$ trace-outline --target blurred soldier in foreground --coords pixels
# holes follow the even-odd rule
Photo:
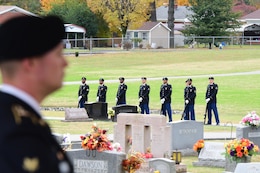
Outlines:
[[[22,16],[24,17],[16,17],[9,20],[2,24],[0,28],[0,65],[2,77],[2,85],[0,91],[0,168],[1,172],[6,173],[73,173],[72,165],[64,152],[54,138],[48,125],[42,117],[39,107],[41,103],[47,96],[61,87],[64,75],[64,71],[67,64],[62,52],[63,48],[61,41],[63,39],[65,32],[63,21],[56,17],[52,16],[42,18],[36,17]]]

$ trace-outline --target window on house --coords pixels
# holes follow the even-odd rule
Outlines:
[[[147,33],[142,33],[142,38],[143,40],[147,40],[148,38],[147,37]]]

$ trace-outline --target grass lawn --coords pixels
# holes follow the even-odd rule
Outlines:
[[[115,99],[118,83],[112,82],[108,83],[106,80],[117,80],[119,76],[124,76],[128,85],[127,96],[127,103],[133,105],[138,105],[138,92],[140,81],[127,81],[130,79],[138,78],[146,76],[151,87],[150,98],[150,109],[160,109],[159,92],[162,77],[166,76],[171,77],[169,81],[173,86],[172,103],[173,110],[183,110],[183,91],[185,84],[184,82],[188,76],[193,76],[193,83],[197,88],[197,95],[195,107],[196,119],[202,122],[205,109],[205,93],[208,82],[207,78],[211,75],[218,74],[256,71],[260,71],[260,49],[254,49],[248,47],[240,49],[234,48],[229,48],[222,50],[215,49],[211,50],[205,49],[178,49],[171,51],[137,51],[123,52],[112,54],[105,54],[87,55],[76,58],[71,56],[67,57],[69,64],[66,75],[65,81],[80,81],[82,76],[86,76],[88,80],[96,81],[97,83],[90,83],[89,102],[95,101],[99,78],[103,77],[108,87],[107,101],[110,108],[115,105]],[[260,91],[259,74],[250,74],[246,75],[226,76],[215,76],[215,82],[219,85],[218,102],[218,106],[221,123],[231,122],[237,124],[246,113],[253,110],[260,112]],[[77,107],[77,97],[78,85],[65,85],[63,88],[49,96],[43,103],[42,106],[73,107]],[[179,120],[181,115],[173,115],[174,120]],[[156,80],[149,80],[149,78],[159,78]]]
[[[142,51],[138,50],[132,51],[120,51],[116,53],[84,55],[82,53],[79,57],[69,56],[67,58],[69,65],[66,71],[65,81],[80,81],[82,76],[86,76],[87,80],[96,81],[96,83],[90,83],[89,102],[95,101],[99,77],[105,78],[105,82],[108,87],[107,101],[110,108],[115,105],[115,98],[118,82],[106,82],[106,80],[117,80],[119,76],[124,76],[128,85],[127,96],[127,103],[133,105],[138,105],[138,92],[140,81],[128,81],[128,79],[134,79],[146,76],[151,87],[150,98],[150,109],[160,109],[159,91],[162,77],[166,76],[170,78],[169,83],[173,85],[172,104],[172,109],[182,111],[184,106],[183,101],[183,91],[185,84],[184,82],[188,77],[193,76],[193,83],[197,88],[197,95],[195,107],[196,117],[197,121],[203,121],[203,116],[205,109],[205,93],[208,82],[207,78],[211,75],[215,76],[215,82],[219,85],[218,102],[218,106],[221,123],[231,122],[235,124],[239,123],[242,117],[250,111],[254,110],[260,115],[260,74],[255,74],[228,76],[217,76],[214,74],[219,74],[258,71],[260,70],[260,51],[259,47],[249,46],[238,47],[228,47],[222,50],[215,49],[211,50],[203,48],[193,49],[160,50]],[[58,91],[50,95],[42,104],[42,106],[55,107],[77,107],[77,93],[79,85],[75,84],[73,85],[66,85]],[[53,131],[57,133],[84,134],[89,131],[93,122],[73,122],[67,123],[56,120],[48,120]],[[225,169],[217,168],[193,167],[192,162],[196,161],[198,157],[184,157],[182,162],[188,166],[188,171],[194,173],[216,173],[223,172]],[[205,132],[230,132],[230,127],[216,126],[204,126]],[[109,121],[95,121],[99,127],[110,130],[107,133],[113,133],[113,129],[114,123]],[[43,116],[60,117],[64,117],[64,112],[43,111]],[[179,120],[181,116],[179,113],[172,116],[174,120]],[[259,155],[251,160],[254,161],[260,161]],[[160,78],[155,80],[148,80],[152,78]],[[213,124],[215,122],[213,117]]]

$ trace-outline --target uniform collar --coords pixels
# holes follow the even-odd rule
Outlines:
[[[40,115],[41,115],[39,108],[40,106],[38,103],[32,96],[25,92],[11,85],[7,84],[2,84],[0,87],[0,91],[6,93],[22,100],[30,106]]]

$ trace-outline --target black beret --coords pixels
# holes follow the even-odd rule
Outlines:
[[[169,78],[165,77],[161,80],[165,80],[168,81],[168,79]]]
[[[119,80],[123,80],[124,82],[125,78],[124,77],[120,77]]]
[[[0,27],[0,62],[11,60],[20,60],[24,58],[28,58],[42,55],[46,53],[56,47],[61,41],[64,37],[65,33],[64,23],[61,19],[55,16],[48,16],[43,18],[32,16],[21,16],[12,18],[4,23]]]
[[[145,77],[143,77],[140,79],[147,80],[147,78]]]
[[[210,77],[208,78],[214,80],[214,77]]]
[[[86,77],[82,77],[82,80],[86,80]]]
[[[99,81],[104,81],[104,79],[102,78],[100,78]]]
[[[192,82],[192,80],[193,79],[189,78],[184,82]]]

